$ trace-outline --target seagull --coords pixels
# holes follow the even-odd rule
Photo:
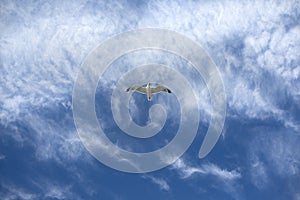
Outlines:
[[[146,87],[143,87],[138,85],[130,87],[125,91],[127,92],[131,91],[135,91],[145,94],[147,94],[147,97],[148,101],[151,101],[151,94],[157,93],[160,92],[164,92],[171,93],[171,90],[163,86],[158,86],[154,88],[152,88],[151,89],[150,84],[149,81]]]

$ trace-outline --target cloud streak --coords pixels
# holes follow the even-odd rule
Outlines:
[[[222,191],[230,195],[234,199],[243,199],[243,193],[239,185],[243,177],[241,173],[238,169],[232,170],[223,169],[217,165],[210,163],[203,164],[199,166],[192,166],[182,159],[178,159],[170,168],[178,172],[179,176],[185,181],[190,181],[197,180],[197,182],[203,178],[213,177],[213,185],[218,185],[217,191]],[[200,185],[198,189],[203,189]],[[211,185],[207,187],[215,187]]]
[[[184,179],[188,178],[197,174],[204,175],[211,175],[215,176],[221,180],[225,180],[223,181],[230,180],[236,180],[242,177],[241,173],[236,170],[229,171],[225,169],[221,169],[220,167],[216,165],[211,163],[202,165],[197,167],[190,166],[185,163],[182,159],[178,159],[172,166],[174,169],[178,171],[178,172],[181,176]]]
[[[151,181],[151,182],[157,185],[159,185],[157,186],[161,189],[160,190],[166,191],[170,191],[170,187],[166,180],[162,179],[163,178],[159,178],[149,175],[143,175],[142,177],[146,179],[152,180]]]

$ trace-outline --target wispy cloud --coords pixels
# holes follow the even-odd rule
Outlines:
[[[9,179],[1,174],[2,179],[0,181],[0,198],[4,200],[26,200],[51,199],[55,199],[59,200],[68,199],[72,199],[76,200],[83,199],[78,195],[78,191],[74,190],[73,186],[74,182],[69,183],[61,182],[60,179],[61,178],[65,179],[61,176],[58,180],[52,177],[47,176],[47,174],[31,173],[32,174],[22,176],[17,178],[9,178]],[[21,180],[23,179],[27,181],[25,183],[16,181],[17,180]],[[71,175],[76,176],[76,170]],[[76,181],[81,178],[79,177],[76,177]],[[48,163],[49,166],[49,170],[52,166]]]
[[[14,185],[9,185],[0,183],[2,188],[0,192],[1,199],[6,200],[13,200],[17,199],[28,200],[32,200],[39,199],[38,195],[35,194],[25,190],[21,188]]]
[[[11,184],[3,183],[1,183],[2,190],[0,191],[1,199],[6,200],[20,199],[25,200],[46,199],[48,198],[60,200],[67,199],[81,199],[77,194],[72,191],[72,187],[69,185],[65,185],[49,183],[45,183],[43,180],[36,185],[39,190],[33,189],[35,190],[31,190]]]
[[[88,7],[75,2],[67,6],[74,9],[74,16],[68,15],[64,7],[57,10],[55,3],[49,5],[49,10],[54,10],[62,18],[49,20],[48,12],[40,11],[41,18],[36,18],[22,11],[30,6],[13,3],[4,7],[9,11],[16,13],[18,17],[34,24],[17,24],[11,23],[3,33],[1,40],[1,56],[3,64],[1,76],[0,95],[1,106],[0,123],[5,125],[17,120],[24,120],[24,114],[29,113],[35,110],[54,106],[60,104],[70,108],[72,88],[78,68],[84,57],[95,45],[95,41],[101,42],[111,34],[130,28],[157,27],[162,27],[181,32],[201,43],[208,50],[220,69],[224,80],[229,108],[227,112],[233,116],[262,119],[274,116],[287,127],[299,128],[299,124],[293,115],[279,105],[287,104],[285,94],[290,94],[294,100],[299,100],[300,89],[293,86],[299,78],[300,70],[298,65],[299,61],[299,41],[299,27],[291,25],[287,29],[285,24],[281,23],[282,18],[286,13],[292,15],[299,4],[295,1],[276,2],[268,1],[241,2],[231,1],[204,3],[188,2],[183,3],[171,1],[152,1],[147,4],[143,13],[133,12],[129,5],[106,5],[102,3],[95,5],[100,10],[92,17],[73,17],[78,13],[87,12]],[[264,75],[264,71],[276,75],[266,83]],[[200,103],[206,108],[209,99],[197,97]],[[115,23],[106,17],[107,12],[114,17]],[[177,9],[181,9],[181,17],[175,14]],[[271,12],[265,12],[261,7],[268,7]],[[42,28],[47,21],[47,31]],[[286,52],[285,58],[281,57],[282,52]],[[234,52],[236,48],[240,48],[240,52]],[[208,97],[205,91],[201,96]],[[100,25],[96,19],[102,19]],[[82,44],[81,38],[86,38]],[[30,5],[33,8],[39,5]],[[146,58],[140,55],[141,60]]]
[[[192,176],[193,175],[199,174],[206,175],[212,175],[217,177],[222,180],[233,180],[241,178],[241,173],[236,170],[229,171],[225,169],[221,169],[220,167],[216,165],[211,163],[207,164],[202,164],[204,165],[194,167],[192,166],[187,165],[182,159],[178,159],[172,166],[174,169],[178,170],[178,171],[182,178],[188,178]]]
[[[49,186],[43,195],[45,197],[43,198],[48,198],[60,200],[67,199],[82,199],[77,196],[78,195],[73,194],[70,190],[71,186],[59,186],[51,185],[53,186]]]
[[[297,143],[299,136],[292,131],[288,132],[284,132],[281,130],[274,130],[270,132],[265,132],[256,136],[253,140],[249,142],[248,151],[248,166],[249,172],[251,176],[251,181],[257,188],[262,189],[268,187],[274,176],[289,180],[294,176],[298,176],[300,171],[300,149],[298,143]]]
[[[162,179],[163,178],[159,178],[149,175],[143,175],[142,177],[146,179],[148,179],[155,184],[158,185],[161,190],[168,191],[170,190],[170,187],[166,180]]]
[[[83,147],[80,140],[77,135],[75,129],[71,127],[72,118],[70,116],[66,115],[62,120],[69,123],[59,125],[52,119],[47,119],[47,117],[44,118],[43,116],[39,117],[34,115],[28,115],[26,121],[28,125],[35,133],[34,137],[36,149],[37,149],[36,154],[37,158],[42,160],[45,159],[53,159],[58,161],[61,159],[67,160],[71,159],[75,159],[82,156]]]
[[[296,13],[300,6],[298,1],[294,1],[276,2],[272,1],[253,1],[249,2],[243,1],[232,1],[212,2],[203,4],[199,4],[194,2],[183,3],[167,1],[164,2],[152,1],[148,4],[150,10],[149,15],[154,16],[155,20],[150,20],[152,17],[142,19],[140,24],[160,24],[160,26],[165,27],[182,32],[200,42],[209,52],[221,71],[225,85],[227,98],[230,109],[227,115],[233,117],[237,115],[240,117],[254,119],[264,119],[274,117],[280,122],[287,127],[299,130],[300,125],[295,115],[290,115],[291,110],[287,110],[279,105],[286,104],[286,99],[291,99],[295,102],[299,102],[299,97],[300,91],[299,87],[294,87],[300,76],[299,57],[300,48],[299,47],[299,26],[297,26]],[[179,20],[175,14],[179,8],[182,16]],[[269,12],[265,12],[261,7],[268,7]]]
[[[284,87],[296,98],[300,91],[291,85],[299,78],[300,69],[297,65],[290,67],[281,67],[292,65],[297,62],[299,57],[297,44],[299,40],[299,27],[292,28],[286,31],[284,25],[280,21],[282,16],[287,13],[293,13],[293,9],[300,5],[292,1],[280,2],[263,1],[247,2],[226,1],[203,4],[192,2],[181,3],[170,1],[152,1],[147,4],[147,8],[141,16],[134,12],[126,16],[126,11],[118,5],[113,9],[99,3],[99,13],[93,18],[77,18],[67,15],[63,15],[63,10],[56,10],[67,23],[60,25],[60,21],[52,20],[47,20],[47,14],[39,20],[21,11],[24,6],[16,5],[7,6],[6,9],[16,9],[16,13],[29,21],[35,21],[36,26],[25,26],[19,31],[10,32],[9,28],[3,32],[4,36],[0,41],[6,51],[0,51],[4,63],[2,77],[3,82],[0,88],[1,92],[2,110],[0,117],[3,124],[13,121],[32,106],[38,107],[59,102],[66,102],[66,96],[70,96],[77,69],[89,50],[93,48],[94,41],[101,41],[106,37],[107,33],[120,32],[119,27],[124,27],[125,24],[137,28],[148,27],[152,25],[168,28],[184,33],[205,45],[210,52],[223,52],[212,56],[219,66],[222,72],[226,87],[233,89],[227,91],[230,106],[241,113],[251,117],[259,117],[270,113],[278,115],[290,125],[294,124],[293,119],[287,119],[285,114],[273,102],[270,107],[270,96],[263,91],[251,87],[251,82],[248,77],[242,77],[232,81],[236,73],[235,69],[251,75],[251,80],[259,83],[263,79],[259,75],[265,70],[276,73],[276,82],[284,83]],[[115,13],[114,17],[120,19],[118,24],[111,24],[111,20],[104,17],[100,26],[95,20],[109,11]],[[228,42],[235,37],[235,45],[245,45],[241,53],[231,52]],[[256,97],[246,99],[240,94],[243,89],[251,96],[252,92],[257,91]],[[79,12],[83,5],[79,3],[73,3],[74,12]],[[174,13],[179,7],[183,17],[178,18]],[[86,38],[84,45],[78,46],[79,38]],[[42,29],[46,19],[50,32]],[[266,7],[275,12],[264,12],[260,7]],[[281,52],[287,52],[288,56],[282,59]],[[130,24],[135,20],[139,19],[137,24]],[[30,51],[22,52],[29,47]],[[35,38],[34,44],[30,38]],[[54,3],[50,9],[56,7]],[[123,12],[118,12],[121,8]],[[23,70],[13,70],[17,68]],[[9,94],[19,94],[13,96]]]
[[[4,12],[0,15],[1,27],[7,27],[1,31],[0,47],[1,66],[0,81],[0,123],[4,126],[10,125],[16,133],[9,135],[22,144],[27,135],[21,132],[12,122],[24,122],[32,132],[29,138],[35,148],[37,160],[55,160],[62,163],[67,160],[80,158],[84,150],[74,130],[65,124],[74,124],[69,118],[63,126],[57,122],[67,119],[55,118],[54,114],[64,112],[56,105],[61,105],[70,111],[72,87],[80,64],[89,51],[99,43],[113,34],[134,28],[161,27],[181,32],[201,43],[210,54],[220,69],[226,88],[228,108],[228,117],[265,120],[273,117],[287,128],[299,131],[298,115],[294,111],[298,106],[300,91],[299,82],[300,72],[299,51],[300,32],[297,12],[300,6],[298,1],[218,1],[199,3],[192,1],[182,3],[174,1],[149,1],[143,11],[131,9],[130,5],[115,3],[107,5],[103,2],[92,4],[97,13],[83,1],[70,3],[66,6],[56,2],[43,5],[34,2],[25,5],[20,2],[5,2],[3,8]],[[253,142],[249,148],[249,166],[253,184],[258,187],[265,185],[270,181],[269,170],[281,177],[291,177],[299,173],[299,146],[295,142],[298,138],[286,139],[290,133],[283,131],[282,137],[270,135],[260,141]],[[211,163],[191,167],[182,160],[178,160],[173,166],[184,179],[197,175],[211,175],[223,180],[239,180],[243,175],[237,170],[223,169],[219,166]],[[19,188],[11,187],[9,196],[5,199],[34,199],[36,196]],[[168,190],[168,184],[164,184],[164,180],[153,178],[153,182]],[[49,195],[60,197],[61,192],[55,187]],[[41,117],[47,109],[51,110],[47,117]],[[208,98],[197,98],[201,101],[209,102]],[[28,11],[34,9],[36,14],[32,15]],[[6,159],[3,154],[0,159]],[[50,13],[58,17],[53,18]],[[209,107],[203,102],[204,107]]]
[[[257,157],[255,161],[252,161],[252,163],[250,167],[251,181],[257,188],[262,189],[266,187],[269,183],[269,176],[267,170],[268,170],[266,165],[261,161],[260,161]]]
[[[220,168],[219,166],[212,163],[204,164],[203,164],[199,166],[192,166],[188,164],[182,159],[178,159],[171,167],[171,169],[176,170],[182,179],[183,179],[187,181],[191,181],[200,177],[201,176],[212,176],[217,178],[215,179],[214,180],[215,184],[220,185],[219,189],[217,190],[221,190],[232,196],[233,199],[243,199],[243,195],[240,186],[238,185],[241,178],[242,178],[242,174],[237,170],[229,170]],[[193,178],[192,180],[188,178]]]

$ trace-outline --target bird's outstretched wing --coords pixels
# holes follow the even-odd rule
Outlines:
[[[145,88],[141,86],[136,85],[136,86],[129,87],[126,91],[126,92],[133,91],[131,90],[136,91],[137,91],[141,93],[146,93],[146,88]]]
[[[161,86],[158,86],[154,88],[151,88],[151,93],[157,93],[163,91],[164,92],[171,93],[171,90],[165,87]]]

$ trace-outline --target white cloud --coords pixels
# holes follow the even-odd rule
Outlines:
[[[6,156],[5,155],[1,155],[0,153],[0,160],[2,160],[6,158]]]
[[[4,190],[0,192],[1,199],[6,200],[15,200],[19,199],[26,200],[31,200],[44,198],[48,198],[61,200],[66,199],[81,199],[81,198],[71,191],[71,186],[69,185],[57,185],[49,182],[47,183],[43,181],[36,183],[37,188],[38,188],[42,191],[30,191],[20,187],[18,187],[14,185],[4,184],[2,182],[1,186]]]
[[[26,124],[34,131],[33,144],[36,150],[35,156],[39,160],[47,160],[49,159],[54,160],[63,165],[65,164],[63,163],[71,160],[75,160],[79,158],[88,161],[85,153],[86,152],[75,130],[67,125],[59,125],[53,120],[45,118],[40,118],[33,115],[27,115]],[[62,120],[68,121],[68,115]]]
[[[102,3],[98,4],[98,12],[92,15],[86,9],[83,1],[79,3],[74,2],[67,6],[49,5],[45,5],[37,17],[31,15],[29,11],[37,6],[17,6],[12,2],[5,5],[4,13],[1,17],[1,32],[3,36],[0,40],[1,71],[0,76],[0,124],[6,125],[19,120],[29,124],[36,133],[35,138],[36,155],[38,159],[54,159],[60,162],[65,159],[75,159],[82,154],[82,146],[76,134],[57,125],[48,118],[39,118],[39,114],[32,111],[54,107],[58,104],[63,104],[70,109],[72,88],[75,77],[80,64],[89,51],[109,36],[118,32],[134,28],[153,27],[162,27],[181,32],[201,43],[210,54],[219,67],[223,77],[227,93],[229,113],[233,116],[264,120],[270,117],[275,117],[287,127],[299,130],[299,121],[280,105],[287,98],[294,102],[299,102],[300,89],[299,84],[300,69],[299,52],[300,31],[299,26],[286,27],[281,18],[285,15],[292,15],[299,6],[299,1],[230,1],[197,3],[190,1],[183,4],[172,1],[149,1],[141,15],[134,12],[126,5],[112,4],[108,7]],[[291,176],[299,172],[299,159],[296,155],[297,144],[290,146],[290,141],[274,139],[272,143],[260,143],[257,148],[268,146],[264,153],[274,168],[275,172],[281,176]],[[200,166],[189,166],[180,159],[173,165],[184,179],[197,174],[212,175],[224,180],[238,180],[242,175],[236,170],[229,171],[213,164],[204,164]],[[258,150],[254,148],[254,153],[250,163],[253,182],[256,186],[266,184],[268,180],[267,164],[257,157]],[[24,135],[16,130],[16,134],[12,135],[18,142],[24,142]],[[265,82],[264,72],[271,75],[269,82]],[[5,18],[13,15],[14,19],[9,19],[7,24]],[[164,188],[169,188],[161,182],[156,180]],[[51,11],[55,13],[56,17],[50,16]],[[285,96],[280,94],[289,94]]]
[[[14,185],[1,184],[2,189],[0,192],[1,199],[6,200],[15,200],[19,199],[26,200],[30,200],[39,199],[39,197],[35,194],[27,191],[21,188]]]
[[[76,195],[71,192],[71,186],[58,186],[52,185],[47,187],[47,191],[43,191],[46,192],[43,194],[44,198],[48,198],[60,200],[67,199],[81,199]]]
[[[298,1],[273,2],[275,1],[258,1],[244,2],[230,1],[203,3],[188,2],[182,3],[171,1],[150,1],[148,5],[149,12],[145,12],[144,16],[139,23],[139,27],[147,26],[162,27],[176,30],[193,38],[204,46],[210,53],[212,57],[221,70],[225,85],[230,114],[253,119],[265,119],[274,117],[288,128],[299,130],[300,125],[294,116],[290,116],[289,111],[281,106],[288,97],[295,102],[299,101],[299,96],[300,92],[299,87],[294,86],[298,81],[300,72],[299,63],[300,65],[299,56],[300,49],[298,43],[300,42],[299,35],[299,26],[287,28],[283,20],[284,14],[292,17],[299,5]],[[201,98],[199,103],[207,107]],[[268,73],[271,77],[267,78],[264,73]],[[268,11],[266,12],[262,7],[268,7]],[[283,96],[288,93],[291,96]],[[277,96],[282,96],[280,100]],[[180,9],[180,15],[177,14]]]
[[[149,7],[151,11],[151,16],[155,16],[155,21],[151,22],[147,17],[139,23],[144,24],[160,24],[161,27],[165,27],[177,30],[193,37],[204,45],[221,69],[225,85],[230,108],[236,111],[238,115],[251,118],[262,119],[274,116],[284,123],[287,127],[291,127],[297,130],[300,126],[295,118],[288,116],[288,112],[279,107],[274,93],[266,93],[266,91],[261,89],[264,79],[263,70],[271,74],[277,74],[276,79],[270,80],[269,84],[276,83],[283,84],[282,88],[291,94],[295,101],[299,100],[299,87],[293,87],[299,77],[299,55],[300,49],[298,43],[300,42],[299,35],[299,25],[287,31],[282,22],[282,15],[292,15],[293,11],[299,4],[292,1],[285,2],[257,1],[246,2],[228,1],[207,3],[199,4],[191,2],[179,5],[179,3],[166,1],[167,2],[150,2]],[[181,19],[177,19],[174,14],[180,7]],[[298,63],[298,66],[291,67],[291,63]],[[277,87],[272,87],[272,91],[278,91]],[[265,11],[262,7],[268,7],[268,12]]]
[[[169,28],[184,33],[198,41],[208,49],[214,59],[222,70],[231,106],[239,112],[250,117],[257,117],[271,113],[276,105],[272,105],[268,108],[263,107],[259,99],[253,98],[252,106],[238,93],[231,93],[231,88],[235,91],[240,91],[241,86],[248,87],[250,83],[246,77],[232,82],[236,73],[231,69],[226,69],[226,64],[232,64],[228,57],[234,57],[241,65],[244,59],[246,64],[239,69],[246,74],[249,70],[256,73],[260,73],[260,68],[275,71],[278,76],[278,81],[283,80],[288,91],[296,97],[300,92],[296,87],[292,87],[291,81],[298,79],[300,71],[298,65],[293,68],[285,67],[281,64],[288,65],[299,58],[299,27],[292,28],[286,32],[281,22],[282,15],[292,13],[298,4],[292,1],[279,2],[265,1],[243,2],[229,1],[205,3],[185,2],[184,4],[172,1],[152,1],[147,3],[144,12],[139,14],[132,11],[129,5],[123,4],[110,5],[98,4],[100,10],[96,14],[89,17],[83,15],[78,18],[75,13],[81,13],[88,8],[83,1],[66,6],[74,8],[72,16],[61,7],[55,11],[58,17],[50,18],[49,13],[57,6],[55,3],[43,6],[44,12],[38,13],[42,17],[36,18],[27,13],[32,8],[10,4],[5,7],[8,13],[15,12],[17,16],[31,23],[27,27],[21,21],[16,24],[10,24],[11,28],[5,29],[4,36],[1,40],[2,48],[0,53],[3,60],[3,73],[1,74],[3,82],[0,87],[3,110],[0,117],[2,123],[6,124],[14,120],[22,113],[34,106],[40,107],[57,102],[64,102],[67,95],[71,94],[73,81],[76,76],[76,72],[80,64],[89,50],[99,43],[111,33],[120,32],[119,28],[127,26],[140,28],[152,26]],[[227,50],[226,41],[234,37],[245,38],[240,41],[245,44],[243,54],[233,54]],[[265,104],[270,102],[262,90],[257,95],[263,98]],[[253,112],[243,112],[242,107]],[[17,28],[18,31],[11,32],[12,27]],[[250,96],[253,89],[251,87],[248,91]],[[262,7],[268,7],[268,12],[262,9]],[[285,52],[285,60],[281,55]],[[115,16],[110,19],[106,16]],[[101,23],[96,22],[101,18]],[[36,5],[31,5],[33,9]],[[43,25],[47,23],[47,28]]]
[[[194,167],[187,165],[182,159],[178,159],[172,166],[174,169],[178,170],[178,171],[182,178],[188,178],[196,174],[208,175],[212,175],[217,177],[222,180],[235,180],[241,178],[241,173],[236,170],[229,171],[225,169],[221,169],[220,167],[216,165],[211,163],[207,164],[204,164],[200,166]]]
[[[219,168],[217,165],[211,164],[207,164],[209,165],[204,165],[203,168],[206,173],[214,175],[224,180],[233,180],[241,178],[241,173],[235,170],[230,171]]]
[[[200,176],[213,176],[217,178],[213,180],[216,185],[220,185],[219,190],[221,190],[229,194],[234,199],[243,199],[242,197],[242,193],[241,188],[239,184],[239,180],[242,178],[242,174],[237,170],[231,170],[223,169],[216,165],[212,163],[203,164],[199,166],[192,166],[188,164],[182,159],[178,159],[172,166],[172,168],[178,172],[182,179],[194,178],[198,178],[199,175]]]
[[[72,92],[72,85],[81,62],[91,49],[109,35],[120,31],[120,23],[128,23],[129,18],[136,18],[132,14],[126,15],[129,10],[123,10],[122,7],[114,5],[114,3],[108,4],[100,2],[94,6],[100,6],[96,16],[88,16],[89,9],[95,9],[87,6],[84,1],[66,5],[56,4],[55,2],[42,4],[35,3],[20,5],[14,2],[6,2],[3,6],[5,11],[1,17],[1,27],[7,27],[2,31],[0,56],[1,54],[1,73],[0,98],[2,110],[0,115],[1,123],[6,124],[19,118],[21,118],[20,114],[30,112],[32,107],[39,108],[57,103],[68,101]],[[37,9],[36,15],[30,14],[32,9]],[[72,13],[79,15],[70,15],[68,8],[73,8]],[[122,20],[124,14],[127,20]],[[113,18],[107,17],[114,14]],[[51,12],[55,17],[49,15]],[[101,23],[97,21],[102,18]],[[122,21],[118,23],[118,19]]]
[[[30,145],[29,146],[33,147],[36,159],[41,161],[50,160],[55,161],[63,166],[70,162],[78,159],[85,160],[85,162],[89,161],[89,156],[82,143],[76,131],[75,127],[72,126],[73,121],[70,115],[65,113],[58,119],[54,118],[58,116],[48,117],[46,113],[40,115],[34,112],[32,113],[27,113],[26,115],[22,116],[23,120],[20,125],[16,124],[10,124],[8,128],[12,131],[3,132],[1,133],[3,137],[10,137],[14,139],[17,143],[17,145],[24,146]],[[1,155],[0,159],[5,159],[5,155]]]
[[[294,27],[289,30],[285,29],[284,24],[280,23],[284,14],[292,14],[295,7],[299,6],[296,2],[290,1],[279,2],[265,1],[243,2],[229,1],[205,3],[164,1],[151,1],[146,4],[143,12],[139,14],[135,12],[126,4],[117,4],[106,5],[98,2],[99,11],[93,15],[88,15],[88,6],[84,1],[70,4],[65,8],[55,4],[43,5],[38,18],[29,14],[29,10],[34,8],[38,5],[22,6],[7,2],[5,16],[10,12],[15,13],[17,18],[22,20],[11,23],[3,32],[3,36],[0,41],[2,47],[0,53],[3,64],[1,76],[0,96],[2,111],[0,115],[0,122],[5,125],[18,119],[22,120],[22,114],[28,112],[33,108],[41,108],[59,103],[70,104],[70,97],[74,80],[80,64],[90,50],[110,35],[128,28],[159,27],[169,28],[183,33],[199,42],[210,52],[212,57],[220,67],[226,87],[229,107],[239,114],[251,118],[263,119],[274,115],[288,127],[299,128],[299,124],[291,117],[274,102],[274,94],[268,94],[260,88],[263,77],[262,70],[266,70],[277,75],[273,81],[284,84],[284,88],[295,100],[299,100],[300,87],[293,87],[299,77],[300,70],[299,66],[287,67],[299,60],[299,27]],[[240,43],[244,46],[242,52],[230,52],[234,45],[229,43]],[[58,17],[53,18],[49,15],[54,9]],[[201,98],[198,99],[204,107],[208,107]],[[74,15],[70,15],[66,10],[72,9]],[[268,12],[260,8],[268,6]],[[281,57],[284,52],[285,58]],[[80,18],[76,14],[80,13]],[[97,22],[101,19],[101,23]]]
[[[168,191],[170,190],[170,187],[166,180],[162,179],[163,178],[159,178],[152,176],[148,175],[144,175],[141,177],[151,180],[154,184],[158,185],[161,190]]]

